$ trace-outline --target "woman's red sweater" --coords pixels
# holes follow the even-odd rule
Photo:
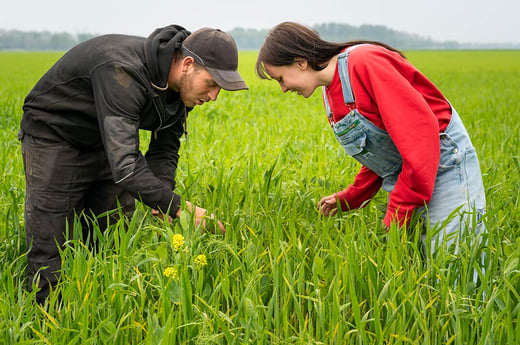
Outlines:
[[[389,195],[389,200],[384,222],[388,226],[396,220],[401,226],[409,222],[413,210],[428,203],[432,195],[436,178],[440,155],[440,144],[439,133],[445,130],[451,119],[451,106],[439,89],[409,62],[397,53],[377,45],[367,44],[355,48],[348,54],[348,70],[356,103],[345,105],[337,66],[332,82],[325,89],[332,113],[333,122],[338,121],[355,108],[368,120],[381,129],[388,133],[402,157],[402,169],[394,188]],[[344,211],[361,207],[376,194],[382,184],[382,179],[363,165],[350,187],[336,194]]]

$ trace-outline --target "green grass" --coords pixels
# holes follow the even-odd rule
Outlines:
[[[62,306],[53,293],[44,307],[38,306],[26,289],[26,249],[23,222],[24,182],[20,146],[16,138],[24,96],[60,53],[0,53],[0,138],[2,146],[0,153],[0,307],[0,344],[355,344],[520,344],[518,319],[520,304],[520,157],[517,125],[520,119],[520,51],[480,51],[432,52],[407,52],[406,56],[439,86],[459,112],[479,153],[489,208],[484,220],[489,231],[488,247],[482,248],[472,243],[472,235],[461,242],[459,256],[446,251],[423,266],[418,251],[416,231],[392,231],[383,237],[382,217],[386,196],[382,191],[366,208],[331,218],[320,218],[315,208],[317,200],[349,185],[360,166],[343,152],[328,126],[319,93],[307,100],[291,94],[282,95],[276,82],[260,81],[254,74],[255,52],[241,52],[240,70],[251,89],[247,92],[221,92],[218,101],[194,110],[188,118],[189,136],[183,143],[177,176],[178,193],[216,214],[226,225],[226,236],[203,233],[188,219],[170,224],[152,217],[142,204],[127,225],[122,219],[102,234],[99,251],[96,256],[78,240],[72,240],[63,252]],[[481,275],[482,284],[475,288],[468,277],[480,251],[486,251],[486,269]],[[176,233],[184,235],[184,245],[176,251],[172,241]],[[197,265],[195,258],[203,253],[207,259],[207,266]],[[175,268],[176,274],[167,278],[164,274],[166,268]]]

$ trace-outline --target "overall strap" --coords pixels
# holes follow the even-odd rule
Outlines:
[[[338,56],[338,70],[342,87],[344,100],[345,104],[355,103],[355,99],[353,94],[349,76],[348,69],[348,57],[349,53],[354,46],[349,48]]]
[[[364,44],[360,44],[358,45],[354,45],[348,48],[343,52],[338,55],[338,71],[342,88],[343,93],[344,101],[346,105],[350,104],[355,103],[355,97],[354,97],[348,71],[348,56],[351,51],[357,47]],[[326,94],[326,90],[323,86],[323,96],[327,115],[330,119],[332,117],[332,113],[330,107]]]
[[[355,98],[353,93],[348,70],[348,56],[350,52],[356,48],[366,44],[367,43],[358,44],[351,46],[348,48],[338,56],[338,70],[342,87],[344,99],[345,104],[347,105],[355,102]]]
[[[332,120],[332,112],[330,108],[330,103],[329,105],[328,99],[326,93],[326,88],[327,87],[323,86],[323,93],[322,91],[325,107],[326,113],[328,118],[331,120]]]

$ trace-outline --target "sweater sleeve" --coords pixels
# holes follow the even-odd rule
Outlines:
[[[379,176],[367,168],[362,166],[353,183],[346,189],[336,194],[337,199],[339,200],[343,211],[360,208],[366,205],[367,200],[368,201],[377,193],[381,186],[382,180]]]
[[[354,94],[362,94],[376,104],[385,128],[402,157],[402,170],[392,191],[389,196],[389,201],[384,220],[385,225],[389,226],[393,222],[397,222],[401,225],[407,224],[414,209],[425,205],[431,198],[434,187],[440,155],[440,145],[438,120],[420,92],[413,85],[413,79],[419,76],[419,72],[396,53],[372,48],[366,49],[360,48],[352,52],[349,63],[349,68]]]

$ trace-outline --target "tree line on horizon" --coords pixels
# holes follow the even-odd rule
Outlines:
[[[326,23],[313,26],[312,28],[317,31],[324,40],[336,42],[344,42],[358,40],[366,40],[383,42],[401,50],[412,49],[458,49],[459,43],[454,41],[446,42],[436,42],[428,38],[421,37],[421,36],[393,30],[381,25],[369,25],[353,26],[348,24],[330,23]],[[241,28],[237,28],[229,32],[231,33],[237,42],[240,50],[258,50],[269,30],[261,30]]]
[[[520,49],[520,44],[486,44],[464,43],[453,41],[436,41],[430,38],[391,29],[381,25],[366,25],[356,26],[340,23],[326,23],[313,26],[323,39],[336,42],[344,42],[354,40],[367,40],[383,42],[401,50],[437,50],[476,49]],[[53,51],[64,51],[81,42],[99,35],[98,34],[86,33],[73,34],[65,32],[54,33],[47,31],[34,31],[6,30],[0,29],[0,50]],[[244,50],[254,51],[259,49],[270,29],[236,28],[228,31],[236,41],[239,50]]]

